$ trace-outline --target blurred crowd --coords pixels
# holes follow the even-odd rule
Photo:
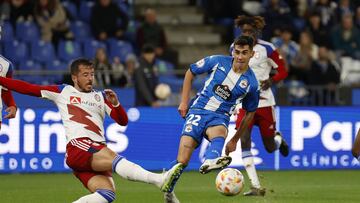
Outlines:
[[[97,77],[98,86],[140,87],[138,80],[148,81],[145,87],[152,87],[150,80],[169,79],[168,74],[179,65],[177,52],[168,45],[167,38],[163,26],[157,22],[157,11],[151,8],[145,9],[141,16],[135,16],[133,1],[122,0],[2,0],[0,6],[0,14],[3,30],[0,52],[11,60],[17,69],[58,69],[63,70],[71,58],[82,56],[93,58],[98,72]],[[220,24],[228,27],[227,43],[242,32],[234,28],[233,20],[236,16],[244,14],[251,15],[262,15],[265,19],[266,25],[261,38],[271,42],[279,49],[286,60],[289,70],[288,84],[323,85],[333,89],[340,83],[354,86],[358,85],[360,77],[360,17],[360,1],[350,0],[230,0],[223,1],[212,0],[189,0],[189,5],[196,5],[204,11],[205,15],[204,22],[210,24]],[[144,51],[148,53],[152,49],[156,57],[148,62],[144,63]],[[48,83],[58,82],[63,78],[55,77],[48,77]],[[39,78],[30,76],[26,80],[39,83]],[[156,100],[148,100],[147,105],[157,105]],[[142,71],[141,75],[135,74],[139,66]],[[307,92],[295,91],[300,97]]]
[[[150,105],[159,106],[153,93],[158,78],[161,74],[165,75],[167,69],[171,69],[178,64],[177,59],[177,53],[168,46],[164,29],[157,21],[157,12],[151,8],[146,9],[140,17],[135,17],[133,11],[133,4],[125,0],[67,0],[63,1],[57,0],[2,0],[0,6],[0,15],[3,32],[0,49],[0,53],[11,60],[17,70],[66,70],[67,65],[71,59],[84,56],[88,58],[93,58],[96,72],[96,85],[100,87],[134,87],[149,97],[139,99],[139,105]],[[20,76],[24,80],[35,83],[42,83],[71,82],[69,75],[65,75],[64,78],[57,76],[48,76],[45,81],[40,77],[29,74]],[[153,57],[148,57],[150,52]]]
[[[286,82],[290,87],[294,87],[293,91],[289,91],[296,97],[301,98],[310,93],[301,86],[324,86],[330,90],[335,90],[339,84],[351,86],[359,86],[360,72],[360,1],[350,0],[252,0],[248,1],[234,0],[225,1],[208,0],[196,2],[206,8],[206,21],[209,23],[219,23],[227,26],[233,30],[233,25],[232,21],[238,14],[259,15],[265,17],[266,25],[264,30],[261,34],[261,38],[274,44],[280,51],[286,60],[289,71],[289,75]],[[230,38],[241,33],[241,31],[235,29],[233,34]]]

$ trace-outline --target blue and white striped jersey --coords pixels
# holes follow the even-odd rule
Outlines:
[[[244,73],[237,73],[232,70],[232,63],[233,57],[229,56],[213,55],[200,60],[195,63],[190,65],[190,71],[195,75],[201,74],[206,72],[209,74],[204,85],[203,89],[198,92],[198,95],[190,107],[190,109],[203,109],[226,115],[230,115],[234,111],[235,107],[238,103],[242,103],[244,109],[250,112],[254,111],[257,109],[259,101],[259,96],[258,83],[255,74],[250,68]]]

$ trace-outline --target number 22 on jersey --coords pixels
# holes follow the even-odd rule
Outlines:
[[[190,114],[188,120],[187,119],[186,124],[191,124],[195,126],[198,126],[199,124],[198,122],[200,121],[201,117],[202,116],[198,115]]]

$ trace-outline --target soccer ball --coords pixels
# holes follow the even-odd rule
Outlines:
[[[224,195],[228,196],[232,196],[236,195],[240,193],[244,187],[244,178],[242,174],[239,170],[232,168],[226,168],[219,172],[216,178],[216,187],[219,192]]]
[[[161,83],[157,85],[155,89],[155,94],[158,99],[165,100],[169,97],[171,93],[171,89],[170,86],[164,83]]]

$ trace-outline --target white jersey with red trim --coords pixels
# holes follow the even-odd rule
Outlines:
[[[12,70],[12,63],[4,57],[1,54],[0,57],[0,76],[3,77],[8,77],[8,75]],[[2,114],[3,102],[1,97],[2,89],[4,89],[5,88],[0,85],[0,121],[2,121]]]
[[[103,93],[98,91],[93,90],[92,92],[81,92],[76,89],[70,85],[58,85],[58,91],[41,90],[41,95],[42,97],[53,101],[57,106],[61,115],[66,134],[67,142],[71,141],[73,139],[83,137],[87,137],[94,141],[101,142],[105,142],[104,131],[104,126],[103,126],[105,115],[105,111],[109,116],[112,110],[105,102]]]
[[[276,50],[275,46],[271,43],[263,40],[258,40],[256,45],[255,45],[253,49],[255,53],[253,57],[249,60],[249,65],[255,74],[260,86],[260,81],[266,80],[269,79],[269,75],[272,69],[277,69],[278,65],[270,58],[272,52]],[[262,107],[273,106],[276,104],[274,96],[272,91],[270,87],[269,89],[265,90],[260,90],[260,98],[258,108]]]

